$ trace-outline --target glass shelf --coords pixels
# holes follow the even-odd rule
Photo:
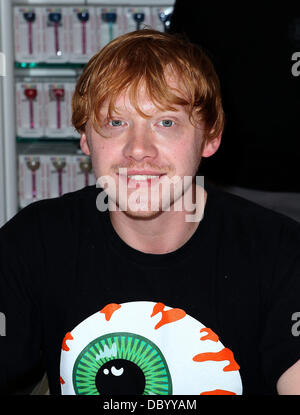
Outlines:
[[[30,138],[24,137],[16,137],[17,143],[31,143],[33,142],[44,143],[42,142],[50,144],[49,143],[53,142],[57,143],[58,142],[62,142],[66,143],[67,142],[74,143],[78,143],[80,142],[80,138],[72,137],[46,137],[40,137],[38,138],[34,137]]]
[[[87,63],[51,63],[41,62],[37,63],[31,62],[15,62],[15,66],[14,70],[16,78],[61,78],[77,78],[82,72],[86,64]]]
[[[63,63],[57,63],[37,62],[39,63],[31,62],[15,62],[15,68],[18,69],[31,69],[35,68],[40,69],[82,69],[87,64],[85,63],[73,63],[69,62]]]

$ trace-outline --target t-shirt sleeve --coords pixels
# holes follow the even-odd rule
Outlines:
[[[39,380],[43,371],[41,348],[41,323],[40,319],[41,313],[40,306],[38,302],[39,294],[39,282],[37,278],[41,271],[42,261],[42,251],[38,231],[36,207],[32,205],[22,210],[0,229],[0,310],[1,314],[0,359],[0,394],[12,394],[24,393]]]
[[[276,391],[276,385],[279,378],[285,371],[300,359],[300,324],[296,322],[300,316],[300,227],[293,223],[288,223],[279,231],[280,241],[278,245],[278,249],[273,251],[273,269],[271,274],[271,278],[265,288],[264,296],[266,299],[266,316],[262,316],[264,323],[261,347],[262,366],[266,382],[270,386],[272,390]]]

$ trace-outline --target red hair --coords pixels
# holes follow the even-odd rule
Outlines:
[[[169,34],[146,28],[125,34],[113,40],[90,59],[77,83],[73,97],[72,104],[73,113],[72,122],[77,131],[81,133],[85,131],[86,123],[90,120],[96,132],[101,124],[99,111],[104,102],[109,101],[108,118],[113,113],[115,102],[119,95],[127,89],[132,104],[141,116],[148,117],[140,109],[138,103],[138,94],[142,82],[145,86],[147,95],[158,108],[165,110],[174,110],[173,104],[186,106],[191,122],[200,120],[203,124],[206,132],[205,139],[210,140],[220,135],[224,127],[224,114],[222,105],[219,81],[211,61],[199,47],[178,36]],[[178,90],[169,87],[167,80],[167,75],[175,76],[178,81]]]

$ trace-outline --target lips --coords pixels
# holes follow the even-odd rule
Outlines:
[[[142,170],[130,170],[125,174],[121,174],[117,173],[117,174],[120,178],[121,179],[126,180],[127,184],[138,183],[140,187],[147,186],[158,183],[161,177],[165,175],[165,173],[158,172],[154,171],[146,170],[140,171]]]
[[[156,175],[128,175],[127,177],[129,180],[142,181],[157,179],[158,179],[162,176]]]
[[[125,170],[124,175],[122,171],[120,175],[120,173],[117,173],[118,176],[126,178],[131,180],[142,181],[159,178],[167,173],[163,173],[151,170],[129,170],[123,169]]]
[[[160,172],[149,170],[128,170],[127,172],[127,176],[161,176],[165,174]],[[119,174],[118,172],[117,174]]]

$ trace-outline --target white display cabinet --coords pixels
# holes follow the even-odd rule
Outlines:
[[[2,117],[0,131],[0,149],[1,153],[0,158],[0,184],[0,196],[1,200],[0,205],[0,226],[13,216],[17,211],[17,164],[16,147],[15,116],[14,85],[15,80],[14,75],[14,49],[12,19],[12,2],[8,0],[0,0],[0,32],[1,52],[5,57],[4,61],[5,65],[4,71],[4,76],[1,76],[1,101],[0,105]]]
[[[102,8],[126,9],[135,12],[145,8],[144,19],[143,23],[152,24],[156,18],[157,30],[164,30],[164,23],[156,16],[154,20],[148,13],[157,13],[158,7],[170,14],[175,0],[111,0],[107,1],[91,0],[54,0],[50,1],[40,0],[0,0],[0,16],[1,20],[0,37],[0,191],[0,227],[8,220],[15,215],[20,207],[20,197],[18,166],[20,155],[29,153],[36,154],[35,144],[39,148],[43,147],[42,153],[51,155],[60,144],[69,146],[71,156],[80,158],[79,141],[79,136],[67,128],[60,135],[48,124],[55,123],[59,114],[59,123],[62,123],[62,117],[59,112],[63,107],[59,101],[56,102],[56,115],[42,125],[35,118],[38,114],[33,112],[35,108],[32,101],[36,96],[35,85],[38,85],[38,92],[48,90],[50,83],[54,84],[60,82],[60,88],[55,88],[62,90],[65,81],[66,88],[71,83],[75,83],[88,59],[84,60],[77,49],[77,55],[71,59],[69,55],[65,54],[65,59],[56,59],[50,56],[45,57],[41,51],[31,59],[22,59],[22,55],[28,44],[30,49],[38,47],[34,42],[42,42],[45,30],[42,28],[37,40],[32,40],[32,32],[31,15],[27,14],[27,26],[21,20],[21,33],[18,46],[21,58],[16,61],[16,52],[17,46],[15,9],[24,7],[24,9],[36,8],[40,10],[52,8],[55,13],[60,7],[70,11],[75,8],[90,8],[98,19]],[[85,41],[83,52],[92,54],[101,48],[104,44],[89,45],[83,18],[81,26],[77,21],[76,32],[82,32],[82,42]],[[101,38],[107,43],[111,34],[111,23],[107,21],[107,27],[104,22],[101,30],[106,31],[106,38],[102,32]],[[127,24],[127,31],[135,30],[138,24],[137,20]],[[24,103],[24,95],[16,93],[18,89],[27,88],[26,94],[28,101]],[[54,19],[53,28],[46,28],[57,36],[57,26]],[[56,48],[59,41],[61,49],[62,38],[57,38],[52,42]],[[34,130],[31,138],[30,129],[33,125],[39,125],[40,130]],[[23,113],[16,107],[22,104],[24,108]],[[41,17],[33,16],[34,23]],[[44,99],[45,104],[51,107],[51,103]],[[95,39],[99,34],[98,29],[95,25],[96,34]],[[117,36],[121,31],[120,27],[115,32]],[[75,44],[78,50],[78,39]],[[22,121],[27,118],[27,124]],[[67,96],[64,91],[63,98]]]

